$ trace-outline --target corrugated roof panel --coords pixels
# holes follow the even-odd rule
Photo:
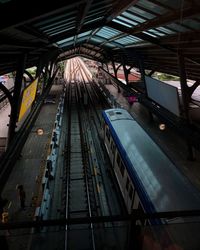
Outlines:
[[[165,0],[163,1],[165,5],[175,9],[180,9],[184,3],[184,7],[189,6],[190,3],[186,1],[180,0],[172,0],[174,1],[170,0]]]
[[[138,23],[142,23],[146,21],[146,19],[141,18],[135,15],[130,13],[130,12],[125,11],[125,12],[122,13],[122,15],[126,17],[132,19],[130,20],[137,21]]]
[[[100,1],[97,2],[101,4],[98,6],[93,4],[91,9],[90,9],[88,13],[89,15],[94,13],[103,12],[104,12],[105,15],[105,11],[109,8],[108,7],[113,5],[111,4],[102,4],[102,2],[98,2]]]
[[[117,35],[121,33],[120,32],[112,28],[105,27],[103,28],[95,34],[97,35],[103,37],[107,39],[113,38],[112,37]]]
[[[160,31],[156,29],[150,29],[148,30],[147,31],[147,32],[155,34],[157,36],[165,36],[167,35],[162,32],[158,32]]]
[[[62,44],[74,39],[74,36],[67,38],[62,40],[56,43],[59,45],[63,45]]]
[[[88,35],[92,32],[90,31],[86,31],[88,32],[80,33],[78,36],[78,38],[80,38]]]
[[[175,34],[176,32],[170,29],[163,27],[159,27],[155,29],[158,30],[170,35],[171,34]]]
[[[91,13],[86,16],[88,17],[85,17],[85,21],[89,21],[87,20],[97,16],[103,16],[105,12],[104,11],[103,9],[102,11]]]
[[[104,46],[109,47],[115,48],[117,46],[111,43],[106,43],[106,45]]]
[[[132,36],[125,36],[127,37],[120,38],[114,41],[117,42],[123,45],[127,45],[139,42],[139,41],[143,41],[142,40],[136,37]]]
[[[81,37],[77,39],[76,43],[78,43],[83,42],[87,40],[88,36],[83,36],[85,37]]]
[[[48,17],[50,18],[43,20],[45,21],[38,22],[35,24],[34,25],[35,27],[44,26],[50,24],[54,24],[57,20],[58,22],[64,20],[65,20],[65,21],[69,19],[70,16],[74,18],[75,18],[76,14],[76,11],[69,11],[69,12],[62,14],[59,15],[54,17]]]
[[[146,31],[141,32],[145,34],[146,34],[155,38],[157,38],[157,36],[156,35]]]
[[[132,26],[132,25],[125,23],[121,21],[116,18],[112,20],[112,21],[120,24],[127,27],[131,28]]]
[[[123,21],[121,22],[127,23],[131,25],[133,27],[137,25],[139,25],[137,24],[139,23],[134,21],[121,16],[118,16],[117,19]]]
[[[100,16],[100,17],[92,19],[93,20],[89,20],[85,22],[84,23],[84,24],[88,24],[99,20],[103,19],[104,16]]]
[[[58,30],[57,30],[54,32],[46,32],[46,34],[50,36],[59,34],[66,31],[70,31],[70,30],[74,29],[74,24],[73,26],[69,26],[65,28]]]
[[[100,43],[101,43],[105,41],[106,40],[100,37],[96,38],[98,37],[93,37],[89,40],[94,41]]]
[[[74,25],[70,25],[66,26],[61,29],[57,29],[52,31],[45,32],[46,34],[51,36],[52,35],[58,34],[62,32],[68,31],[69,30],[74,29],[75,25],[74,23]]]
[[[172,23],[167,25],[166,26],[176,31],[181,32],[186,32],[191,30],[180,25],[175,23]]]
[[[62,40],[62,42],[57,42],[57,45],[61,48],[66,46],[74,42],[74,37],[70,37],[70,38]]]
[[[145,0],[139,0],[136,5],[139,6],[140,6],[146,9],[148,13],[148,9],[149,10],[155,13],[161,15],[159,14],[164,14],[168,12],[168,9],[167,9],[152,2]]]
[[[63,45],[59,45],[60,48],[63,48],[71,45],[75,42],[73,40],[68,42],[61,44]]]
[[[46,32],[51,32],[60,30],[61,29],[66,28],[72,25],[75,25],[75,21],[70,21],[72,22],[67,22],[61,25],[56,26],[49,28],[46,29],[46,28],[41,31],[48,33]]]
[[[71,18],[59,21],[60,22],[54,22],[48,25],[43,26],[38,29],[43,30],[44,30],[54,27],[60,27],[61,25],[65,25],[67,23],[68,24],[70,22],[75,20],[74,17],[71,17]]]
[[[188,19],[184,20],[181,22],[189,28],[199,30],[200,28],[200,22],[192,19]]]
[[[152,19],[156,17],[157,16],[153,14],[148,12],[148,10],[145,11],[141,9],[134,6],[135,7],[129,7],[131,8],[127,9],[133,13],[137,14],[145,18],[146,19]]]

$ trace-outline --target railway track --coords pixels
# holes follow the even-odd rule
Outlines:
[[[120,208],[116,208],[117,201],[116,194],[113,196],[113,185],[107,175],[107,180],[104,180],[104,176],[108,174],[105,165],[109,163],[105,161],[105,157],[102,151],[102,141],[100,141],[99,134],[101,130],[100,125],[100,116],[103,101],[94,90],[91,84],[90,77],[84,69],[79,61],[73,59],[68,66],[68,68],[72,74],[69,74],[67,88],[67,112],[66,116],[68,121],[67,126],[65,149],[65,167],[63,180],[63,184],[64,209],[66,218],[84,218],[103,215],[109,215],[120,214]],[[109,223],[103,223],[96,225],[91,224],[83,225],[67,225],[65,229],[65,250],[70,249],[100,249],[104,244],[104,240],[110,241],[110,239],[106,239],[105,230],[113,226]],[[117,242],[116,232],[109,229],[112,234],[111,238]],[[113,210],[111,203],[114,201],[116,207]],[[87,95],[87,104],[84,100],[84,94]],[[79,76],[76,76],[77,71]],[[96,109],[98,106],[98,112]],[[113,244],[111,239],[111,245]]]
[[[96,199],[94,194],[95,190],[92,181],[92,174],[89,161],[88,150],[88,144],[84,135],[85,134],[84,127],[81,123],[85,122],[81,120],[81,115],[78,106],[79,102],[78,95],[78,89],[76,83],[70,85],[69,99],[68,120],[68,130],[66,150],[66,209],[66,218],[92,217],[97,215]],[[78,249],[76,244],[80,244],[86,248],[95,249],[95,241],[94,239],[93,224],[86,225],[81,226],[81,231],[76,229],[79,228],[80,230],[80,225],[66,227],[66,238],[65,249]],[[78,237],[79,242],[75,241]]]

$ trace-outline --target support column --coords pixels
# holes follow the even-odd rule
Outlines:
[[[2,83],[1,81],[0,83],[0,91],[1,89],[4,93],[6,97],[6,99],[7,97],[10,103],[12,109],[13,101],[13,97],[9,91]]]
[[[43,88],[43,92],[45,88],[46,88],[48,79],[48,63],[45,67],[44,79]]]
[[[18,115],[20,104],[21,91],[23,79],[23,74],[25,69],[25,65],[27,56],[28,55],[24,54],[20,56],[18,63],[18,67],[15,80],[13,96],[13,105],[11,106],[11,110],[9,126],[8,137],[8,145],[10,144],[14,137],[15,133],[16,124],[18,120]]]
[[[128,77],[128,70],[126,68],[124,59],[123,55],[121,55],[121,59],[124,73],[125,79],[127,86],[129,84]]]
[[[115,78],[117,79],[117,69],[116,69],[114,61],[112,59],[112,64]],[[118,83],[117,85],[118,93],[122,92],[121,91],[119,85],[118,87]]]
[[[189,105],[189,97],[187,92],[188,90],[186,74],[185,69],[185,61],[183,56],[181,55],[178,56],[179,69],[180,79],[181,91],[182,99],[183,103],[184,117],[186,120],[188,124],[190,121],[188,109]]]
[[[127,70],[125,65],[123,61],[123,68],[124,72],[125,80],[128,86],[129,83],[128,78],[128,70]]]
[[[114,61],[112,59],[112,64],[115,78],[117,78],[117,72]]]
[[[145,91],[146,93],[146,89],[145,76],[145,71],[143,62],[141,58],[138,59],[139,63],[139,67],[141,75],[141,80],[144,84]]]
[[[180,76],[181,91],[183,104],[184,116],[187,125],[190,126],[189,108],[189,99],[190,97],[188,91],[187,81],[185,67],[185,59],[182,55],[178,55],[178,60]],[[188,149],[188,160],[193,160],[195,159],[194,154],[193,148],[189,139],[186,139],[186,141]]]

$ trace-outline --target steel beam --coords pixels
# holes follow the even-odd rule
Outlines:
[[[121,14],[124,11],[130,7],[136,4],[139,0],[122,0],[124,1],[118,0],[114,6],[113,6],[111,11],[108,14],[106,18],[106,22],[109,22],[117,16]]]
[[[18,62],[18,67],[15,80],[13,98],[13,105],[11,106],[11,110],[9,126],[8,135],[8,144],[10,144],[13,139],[15,135],[15,130],[18,119],[18,115],[20,104],[21,91],[23,79],[23,75],[24,73],[27,56],[26,54],[22,54]]]
[[[89,0],[87,1],[81,5],[80,4],[79,11],[79,12],[77,16],[77,24],[78,22],[77,29],[77,33],[79,33],[81,31],[84,21],[85,18],[88,13],[89,10],[93,1],[94,0]]]
[[[180,79],[181,89],[182,97],[184,112],[184,118],[186,119],[186,123],[188,127],[191,125],[189,113],[189,101],[190,97],[188,93],[187,79],[186,75],[185,66],[185,61],[183,56],[179,55],[178,58],[179,69],[180,75]],[[188,149],[188,160],[194,160],[194,153],[192,145],[190,139],[187,139],[186,142]]]
[[[133,34],[139,33],[153,28],[160,27],[167,24],[180,20],[180,17],[182,17],[182,19],[188,18],[193,16],[199,14],[199,8],[197,8],[193,7],[195,8],[190,8],[183,10],[181,9],[175,10],[172,12],[168,12],[167,14],[163,15],[158,18],[153,19],[142,24],[138,26],[133,29]]]

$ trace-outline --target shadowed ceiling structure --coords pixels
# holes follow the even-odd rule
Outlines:
[[[86,57],[103,63],[107,63],[111,61],[137,67],[138,65],[138,60],[142,60],[144,69],[168,73],[175,75],[179,75],[179,57],[184,58],[187,78],[197,81],[200,81],[200,2],[197,0],[126,0],[91,0],[85,1],[59,0],[42,3],[38,0],[32,2],[24,0],[0,0],[0,7],[1,11],[0,20],[0,75],[6,73],[16,70],[18,61],[21,54],[27,54],[26,68],[37,65],[41,57],[50,56],[62,60],[70,58],[76,55],[81,55]]]

